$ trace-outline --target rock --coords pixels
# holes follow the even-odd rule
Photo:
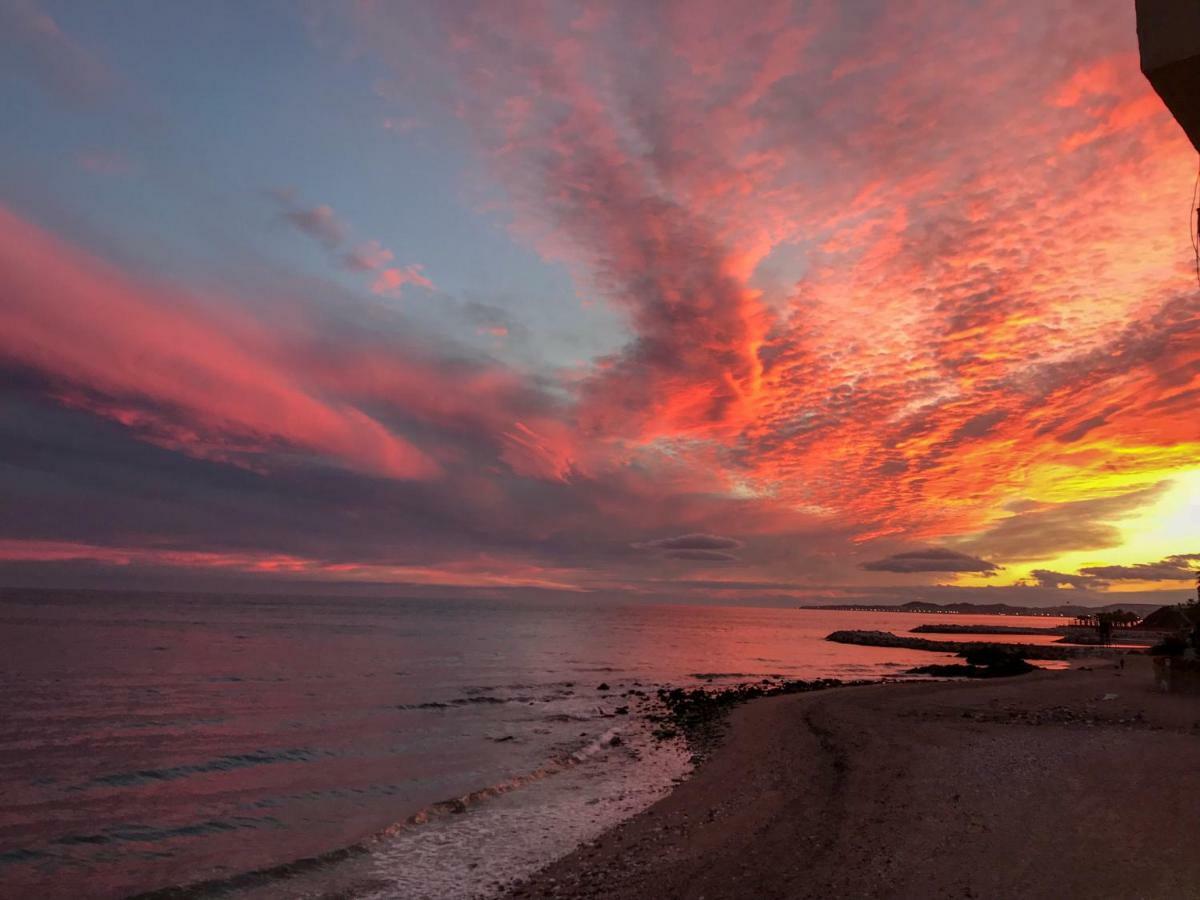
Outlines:
[[[601,682],[597,687],[597,690],[602,691],[606,691],[610,690],[609,684],[605,682]]]
[[[1018,650],[1024,657],[1031,659],[1071,659],[1093,656],[1112,658],[1122,655],[1125,651],[1114,648],[1095,646],[1079,646],[1018,644],[965,641],[943,641],[901,636],[886,631],[843,630],[830,633],[825,639],[832,642],[870,646],[912,649],[943,653],[996,652],[1011,653]]]

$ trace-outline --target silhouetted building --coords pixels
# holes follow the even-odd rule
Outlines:
[[[1200,0],[1136,0],[1137,27],[1142,71],[1175,118],[1184,129],[1196,149],[1200,152]]]
[[[1147,616],[1135,627],[1141,629],[1159,631],[1169,631],[1189,629],[1200,623],[1200,605],[1187,605],[1183,606],[1165,606]]]

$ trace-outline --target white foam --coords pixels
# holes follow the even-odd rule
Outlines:
[[[680,743],[656,741],[631,721],[625,728],[611,728],[566,757],[540,770],[536,777],[523,776],[415,816],[372,843],[368,854],[237,895],[262,900],[319,898],[335,894],[362,900],[478,900],[496,896],[507,884],[532,873],[657,801],[690,770],[689,755]]]

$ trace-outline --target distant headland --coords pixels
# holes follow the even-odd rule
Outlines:
[[[1072,617],[1123,610],[1144,616],[1158,609],[1162,604],[1130,603],[1115,603],[1102,606],[1060,605],[1045,607],[1016,606],[1002,603],[988,604],[978,604],[967,602],[940,604],[917,601],[912,601],[899,605],[869,604],[831,605],[806,605],[797,608],[804,610],[823,610],[877,612],[898,612],[952,615],[987,615],[1010,616]]]

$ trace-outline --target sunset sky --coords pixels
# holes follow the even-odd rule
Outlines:
[[[1039,604],[1184,597],[1200,559],[1200,302],[1186,215],[1197,174],[1197,155],[1140,72],[1132,0],[570,3],[67,2],[0,0],[0,566],[0,584],[330,590],[374,584],[407,596],[630,598],[723,603],[972,600]]]

